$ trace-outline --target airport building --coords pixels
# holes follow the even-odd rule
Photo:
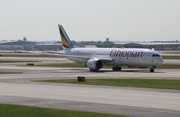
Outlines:
[[[16,41],[14,40],[9,41],[5,40],[0,41],[0,50],[12,50],[10,51],[17,50],[28,50],[26,51],[37,50],[44,51],[49,50],[56,51],[64,49],[62,48],[62,44],[60,42],[56,43],[46,44],[42,42],[41,43],[37,42],[26,41],[28,40],[24,37],[21,41],[20,39]]]
[[[150,49],[154,48],[156,50],[180,50],[180,42],[176,41],[172,42],[151,42],[137,43],[131,43],[123,44],[123,47],[128,48],[146,48]]]
[[[56,51],[64,49],[62,48],[62,44],[36,44],[33,49],[34,50],[38,50],[42,51],[51,50]]]
[[[84,47],[87,45],[96,46],[94,47],[103,48],[123,48],[145,48],[152,49],[152,48],[156,50],[180,50],[180,42],[178,41],[168,41],[150,42],[115,42],[109,41],[109,38],[107,38],[106,41],[102,42],[100,41],[94,42],[96,41],[85,41],[77,43],[78,42],[72,41],[72,42],[75,47]],[[21,40],[13,41],[15,40],[8,41],[4,40],[0,41],[0,50],[25,50],[30,51],[28,50],[33,50],[48,51],[46,50],[55,51],[62,50],[62,44],[60,41],[52,43],[42,43],[41,41],[41,44],[36,42],[27,41],[27,40],[25,37]]]
[[[14,40],[8,41],[4,40],[0,41],[0,49],[3,50],[33,50],[33,46],[34,47],[36,43],[34,42],[27,41],[25,37],[24,36],[23,40],[19,40],[15,41]]]

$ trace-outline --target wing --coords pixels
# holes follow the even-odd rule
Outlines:
[[[60,56],[64,54],[60,53],[52,53],[39,51],[30,51],[28,52],[32,54],[43,55],[56,56]]]
[[[81,63],[85,63],[90,59],[97,59],[102,61],[103,62],[111,62],[115,59],[108,57],[104,58],[100,57],[87,57],[89,56],[85,57],[87,56],[82,56],[70,55],[66,55],[62,53],[56,53],[58,54],[45,52],[37,51],[38,52],[33,51],[29,51],[29,53],[36,54],[46,55],[53,56],[57,56],[66,58],[75,62]]]
[[[115,60],[112,58],[110,58],[106,57],[108,58],[94,57],[89,57],[83,56],[69,55],[60,55],[58,56],[64,57],[70,60],[78,63],[84,63],[85,64],[89,61],[87,60],[93,59],[100,60],[105,64],[111,63],[111,62]]]

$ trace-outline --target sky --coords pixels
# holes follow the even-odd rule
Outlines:
[[[59,40],[60,38],[58,28],[58,24],[64,25],[63,26],[71,40],[80,41],[102,41],[108,38],[112,41],[163,41],[180,40],[180,0],[0,0],[0,40],[13,40],[21,39],[25,37],[30,41],[46,41]]]

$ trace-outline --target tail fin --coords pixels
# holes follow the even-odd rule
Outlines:
[[[61,39],[62,43],[63,49],[67,49],[74,48],[74,47],[67,34],[64,29],[62,25],[58,25]]]

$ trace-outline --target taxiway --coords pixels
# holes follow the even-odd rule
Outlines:
[[[6,74],[0,75],[0,103],[9,104],[15,104],[33,106],[49,108],[65,109],[72,110],[85,111],[125,115],[141,117],[153,117],[151,116],[162,117],[168,116],[175,117],[180,117],[180,91],[178,90],[149,89],[143,88],[133,88],[117,87],[103,86],[85,85],[65,84],[43,83],[31,82],[31,80],[52,79],[77,78],[77,76],[84,76],[88,79],[89,78],[145,78],[168,79],[180,79],[179,74],[179,70],[163,69],[156,69],[154,73],[150,73],[148,69],[124,69],[120,72],[113,72],[109,69],[103,69],[99,72],[90,73],[88,68],[61,68],[47,67],[25,66],[21,66],[13,64],[2,64],[0,67],[0,71],[22,72],[19,74]],[[60,59],[57,60],[60,61]]]

